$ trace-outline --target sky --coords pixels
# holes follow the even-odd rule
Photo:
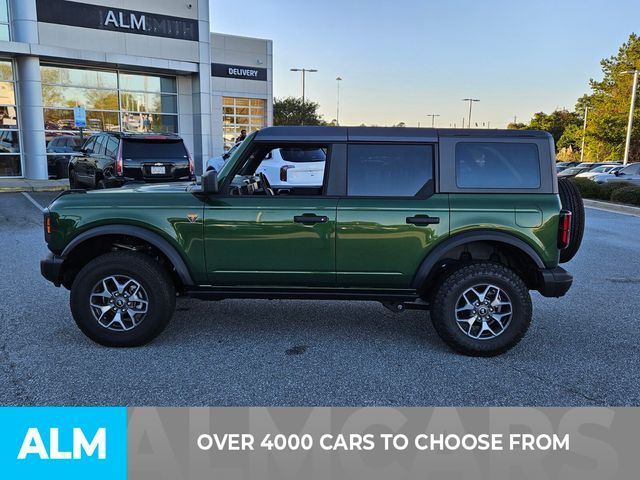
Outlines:
[[[340,83],[340,125],[392,125],[403,121],[408,126],[431,126],[431,114],[440,114],[435,119],[435,127],[460,126],[468,114],[468,104],[461,99],[470,97],[480,99],[473,105],[472,124],[489,124],[491,128],[504,128],[510,121],[528,121],[535,112],[566,108],[572,110],[578,97],[589,92],[589,78],[601,78],[600,60],[615,54],[632,32],[640,33],[640,0],[538,0],[525,2],[520,0],[384,0],[211,0],[211,28],[214,32],[273,39],[274,97],[301,96],[301,73],[289,72],[292,67],[316,68],[319,72],[307,74],[306,97],[320,104],[320,112],[328,122],[337,117],[337,75],[343,79]]]

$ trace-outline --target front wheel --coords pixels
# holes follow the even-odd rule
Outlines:
[[[481,262],[462,266],[452,272],[440,282],[433,297],[431,316],[434,327],[439,336],[453,349],[463,354],[473,356],[493,356],[498,355],[514,347],[522,338],[528,329],[532,315],[532,305],[528,289],[520,277],[512,270],[500,264],[491,262]]]
[[[70,302],[71,309],[75,322],[84,334],[97,343],[113,347],[130,347],[143,345],[151,341],[165,329],[173,314],[175,307],[175,287],[166,269],[154,259],[142,253],[116,251],[104,254],[87,263],[76,276],[71,289]]]

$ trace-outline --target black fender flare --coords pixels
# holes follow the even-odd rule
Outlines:
[[[418,289],[428,277],[434,267],[443,254],[449,250],[476,241],[492,241],[504,243],[512,246],[518,249],[528,256],[540,270],[546,268],[539,254],[528,244],[524,241],[508,233],[485,230],[475,230],[456,234],[448,238],[439,244],[431,251],[427,255],[422,262],[415,275],[412,284],[412,288]]]
[[[184,285],[189,286],[194,285],[191,274],[184,260],[173,245],[159,234],[144,228],[138,226],[122,224],[115,224],[111,225],[105,225],[92,228],[78,235],[66,246],[60,256],[65,258],[80,244],[92,238],[107,235],[126,235],[138,238],[151,244],[166,256],[171,263],[180,279]]]

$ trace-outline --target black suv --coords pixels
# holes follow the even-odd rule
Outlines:
[[[69,164],[69,181],[71,189],[82,187],[104,188],[117,187],[132,181],[155,182],[186,181],[195,179],[193,161],[182,139],[177,135],[154,134],[137,134],[110,132],[103,132],[89,137],[80,150],[80,154],[72,159]]]

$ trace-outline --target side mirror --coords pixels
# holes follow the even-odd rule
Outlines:
[[[218,193],[219,189],[217,174],[217,171],[213,170],[209,170],[202,175],[201,181],[202,189],[202,193],[207,194],[214,194]]]
[[[229,158],[230,156],[231,155],[227,152],[228,153],[224,153],[222,156],[223,159],[225,160]]]
[[[616,176],[620,176],[622,174],[621,171],[617,170],[619,171],[615,171],[614,174]]]

